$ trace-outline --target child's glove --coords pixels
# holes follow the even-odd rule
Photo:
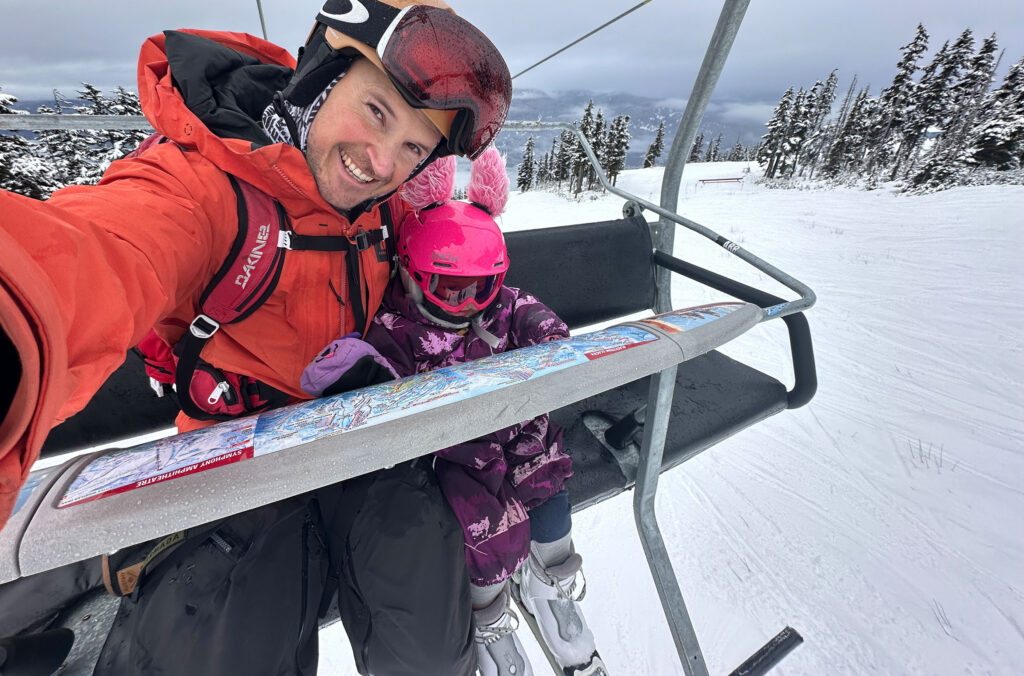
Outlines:
[[[306,368],[301,377],[300,385],[305,392],[316,397],[332,395],[398,378],[397,374],[387,360],[380,355],[374,347],[359,338],[360,333],[351,333],[330,343]]]

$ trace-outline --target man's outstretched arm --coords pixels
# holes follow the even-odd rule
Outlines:
[[[217,195],[232,193],[222,172],[215,178],[195,170],[195,153],[188,157],[173,146],[154,150],[161,157],[148,156],[146,161],[127,160],[111,170],[119,178],[94,187],[67,187],[44,203],[0,190],[0,329],[5,337],[0,340],[0,529],[5,524],[21,487],[51,428],[83,408],[133,345],[164,315],[199,291],[229,247],[235,231],[218,232],[214,222],[237,223],[233,199],[226,202]]]

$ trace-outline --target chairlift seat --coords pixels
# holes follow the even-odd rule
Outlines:
[[[505,283],[528,290],[556,311],[574,329],[654,310],[658,261],[653,251],[649,224],[640,216],[615,220],[506,233],[511,268]],[[679,364],[661,470],[666,471],[743,429],[787,408],[789,396],[782,382],[714,350]],[[649,376],[551,411],[551,418],[564,428],[564,446],[573,459],[574,475],[567,485],[574,512],[629,490],[635,484],[639,455],[640,433],[621,450],[612,448],[603,437],[603,430],[647,404]],[[157,398],[148,386],[141,360],[130,354],[124,363],[108,380],[86,408],[53,430],[44,447],[45,456],[84,446],[102,444],[172,426],[177,409],[170,398]],[[101,589],[93,589],[64,609],[56,625],[68,626],[77,618],[76,632],[97,639],[78,642],[65,663],[66,674],[90,673],[118,602]],[[321,620],[321,627],[338,621],[338,609],[333,605]]]
[[[528,290],[554,310],[572,329],[653,311],[656,299],[656,269],[649,224],[641,215],[616,220],[509,232],[505,235],[511,266],[504,283]],[[713,350],[679,365],[661,471],[667,470],[745,428],[787,408],[788,396],[785,386],[775,378]],[[551,418],[565,429],[565,449],[573,457],[574,475],[568,484],[570,501],[576,511],[627,490],[635,482],[640,434],[622,451],[614,449],[603,439],[603,429],[647,404],[649,377],[551,411]]]
[[[528,290],[552,308],[573,329],[653,311],[656,299],[656,264],[648,223],[640,216],[607,221],[510,232],[505,235],[511,266],[505,284]],[[662,468],[666,470],[750,425],[787,408],[787,388],[776,379],[714,350],[679,365]],[[630,488],[635,480],[636,458],[640,435],[622,452],[609,447],[601,431],[646,404],[649,378],[643,378],[624,386],[551,411],[551,418],[565,429],[565,445],[574,462],[574,477],[569,483],[570,501],[577,511]],[[140,360],[130,353],[124,363],[108,380],[86,408],[51,431],[43,450],[44,456],[128,438],[172,426],[177,409],[171,397],[157,398],[147,385],[147,379]]]

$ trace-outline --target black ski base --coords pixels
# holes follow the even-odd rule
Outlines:
[[[729,676],[759,676],[766,673],[804,641],[802,637],[793,627],[788,626],[767,643],[735,670]]]

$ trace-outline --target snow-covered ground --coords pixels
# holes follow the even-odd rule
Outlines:
[[[814,288],[819,303],[808,312],[816,353],[820,390],[807,407],[773,417],[661,477],[658,504],[659,520],[711,674],[728,673],[788,623],[806,639],[777,669],[778,674],[1024,674],[1024,275],[1019,268],[1024,248],[1024,187],[995,186],[957,189],[918,197],[850,190],[767,190],[754,185],[742,162],[688,166],[681,191],[680,213],[719,232]],[[632,522],[631,492],[575,516],[575,538],[584,557],[589,591],[584,607],[608,666],[616,676],[682,674]],[[611,195],[576,203],[549,193],[514,194],[503,221],[507,230],[617,217],[622,201]],[[724,349],[791,384],[786,333],[781,323],[772,321]],[[681,230],[676,239],[676,255],[788,297],[794,295],[699,236]],[[355,674],[340,624],[322,633],[324,674]],[[661,169],[625,172],[619,186],[658,202]],[[691,283],[678,282],[672,299],[679,308],[722,298]],[[743,184],[698,185],[698,177],[748,176]],[[546,665],[524,627],[521,633],[540,675]]]

